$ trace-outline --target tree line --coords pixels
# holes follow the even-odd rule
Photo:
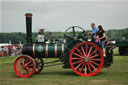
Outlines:
[[[17,32],[14,32],[10,33],[0,33],[0,43],[8,43],[9,41],[13,44],[17,44],[21,42],[22,44],[26,43],[26,33]],[[124,39],[128,40],[128,28],[124,28],[126,29],[120,29],[116,30],[118,29],[113,29],[106,31],[106,35],[109,41],[114,41],[112,40],[118,41]],[[45,32],[45,37],[47,38],[51,38],[51,37],[55,39],[63,39],[64,37],[64,32]],[[36,39],[37,33],[33,32],[35,33],[32,33],[32,39],[35,43]],[[88,32],[91,30],[86,31]]]

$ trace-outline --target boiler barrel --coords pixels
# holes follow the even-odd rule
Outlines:
[[[65,51],[64,44],[65,43],[45,43],[41,44],[40,42],[40,44],[36,43],[32,43],[34,44],[31,44],[27,45],[29,44],[24,45],[22,50],[22,54],[32,56],[30,57],[35,57],[48,58],[52,58],[59,57],[64,54],[66,50]]]

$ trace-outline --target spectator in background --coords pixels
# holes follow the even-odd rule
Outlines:
[[[8,56],[8,48],[9,47],[5,46],[5,56]]]
[[[13,45],[13,56],[17,55],[16,54],[16,47],[17,46]]]
[[[9,56],[11,56],[12,50],[12,46],[10,44],[8,47],[9,52]]]
[[[3,56],[3,52],[1,46],[0,49],[0,56]]]

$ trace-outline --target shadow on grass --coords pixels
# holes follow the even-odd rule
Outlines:
[[[21,78],[19,77],[14,73],[16,72],[12,72],[11,77],[14,78]]]
[[[57,72],[42,72],[39,74],[34,74],[31,76],[27,78],[33,78],[35,76],[33,75],[38,75],[44,77],[42,76],[47,76],[51,77],[56,76],[61,76],[65,77],[63,76],[67,77],[71,76],[72,77],[82,77],[78,75],[74,72],[72,71],[62,71],[64,72],[60,71],[55,71]],[[95,77],[93,78],[97,77],[104,76],[104,74],[108,74],[105,72],[99,72],[99,73],[93,76],[87,78],[90,78]],[[20,77],[18,77],[15,73],[11,73],[10,77],[11,75],[11,78],[17,78],[15,79],[19,78],[20,79]]]
[[[38,76],[34,76],[34,74],[32,76],[31,76],[27,78],[31,78],[35,77],[35,78],[39,76],[41,77],[42,77],[42,78],[47,76],[48,78],[48,76],[51,77],[55,76],[53,77],[57,76],[70,77],[75,77],[79,78],[82,76],[77,75],[75,72],[71,71],[65,72],[67,71],[63,72],[57,71],[55,72],[42,72],[39,74],[35,74],[35,75],[39,75]],[[106,76],[107,77],[106,75],[110,75],[109,78],[111,76],[109,72],[99,72],[99,73],[93,76],[87,77],[85,77],[89,79],[92,78],[90,79],[94,78],[95,80],[95,78],[104,77]],[[117,72],[116,74],[112,74],[114,75],[118,77],[119,77],[120,74],[120,77],[124,77],[124,75],[128,75],[128,72]],[[16,79],[18,78],[19,79],[21,78],[19,77],[14,73],[11,73],[10,77]],[[24,79],[23,77],[22,79]],[[117,74],[118,74],[118,75],[117,76]]]
[[[42,72],[38,75],[57,75],[68,76],[66,75],[71,76],[79,76],[72,71],[55,71],[53,72]]]
[[[121,56],[119,54],[115,54],[112,56]]]
[[[78,75],[73,71],[57,71],[55,72],[42,72],[38,75],[46,75],[46,76],[50,75],[54,76],[52,75],[56,75],[69,76],[73,76],[82,77]],[[100,72],[94,76],[101,76],[107,73],[105,72]]]
[[[65,70],[61,71],[63,70],[60,71],[56,70],[58,71],[53,70],[55,71],[42,71],[41,73],[37,74],[32,74],[34,75],[47,76],[66,76],[64,77],[68,76],[67,77],[71,76],[82,77],[78,75],[73,71],[71,70]],[[96,77],[103,76],[109,73],[107,72],[103,72],[101,71],[95,75],[94,76]],[[14,73],[16,72],[11,72],[10,74],[12,75],[9,75],[13,78],[21,78],[19,77]],[[28,77],[30,78],[34,77],[32,76]],[[92,75],[92,77],[93,77],[93,76]]]
[[[121,55],[117,53],[115,53],[114,56],[128,56],[128,54]]]
[[[62,76],[79,76],[72,71],[62,71],[48,72],[44,72],[42,71],[41,73],[37,74],[32,74],[34,75],[47,76],[54,76],[56,75],[59,76],[57,75]],[[11,72],[10,75],[11,78],[21,78],[19,77],[14,73],[16,72]],[[30,78],[34,77],[32,76],[28,77]]]

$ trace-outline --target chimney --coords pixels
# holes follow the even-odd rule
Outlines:
[[[27,44],[31,44],[32,42],[32,13],[27,13],[25,14],[26,18],[26,30],[27,38],[26,36],[27,42]]]

